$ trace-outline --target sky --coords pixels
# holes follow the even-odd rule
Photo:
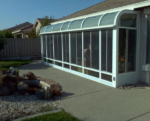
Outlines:
[[[0,0],[0,30],[6,29],[20,24],[25,22],[29,22],[33,24],[37,18],[42,18],[46,16],[51,17],[49,16],[54,16],[55,19],[58,19],[76,12],[91,6],[101,2],[105,0]]]

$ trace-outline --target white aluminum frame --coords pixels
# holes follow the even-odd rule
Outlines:
[[[44,59],[43,54],[43,35],[41,38],[41,50],[42,62],[46,64],[47,65],[52,66],[59,69],[75,74],[82,77],[90,79],[94,81],[102,83],[109,86],[114,87],[116,88],[118,85],[118,49],[119,29],[121,28],[138,30],[139,27],[139,25],[137,24],[137,27],[136,28],[130,27],[122,27],[118,26],[118,22],[121,16],[126,13],[133,14],[138,14],[138,12],[128,10],[125,10],[121,11],[117,14],[115,19],[114,21],[114,25],[101,26],[95,27],[85,28],[75,29],[71,30],[59,31],[50,32],[40,33],[40,35],[47,34],[51,34],[53,39],[53,58],[48,58],[48,56],[47,55]],[[84,67],[84,31],[90,31],[90,36],[92,30],[98,30],[99,32],[99,70],[87,67]],[[112,31],[112,49],[113,47],[112,54],[112,73],[101,71],[101,30],[104,29],[106,30],[111,29]],[[77,32],[81,32],[82,36],[82,66],[76,64],[72,64],[71,61],[71,43],[70,32],[76,32],[76,34],[77,36]],[[54,33],[61,33],[62,52],[62,60],[56,60],[55,58]],[[63,33],[68,33],[69,39],[69,63],[64,61],[63,52]],[[84,69],[85,69],[100,73],[99,74],[99,78],[94,77],[86,74],[84,73]],[[111,82],[101,79],[101,75],[102,73],[105,74],[112,76],[112,82]],[[82,73],[75,71],[71,70],[71,66],[79,67],[82,68]],[[44,60],[45,59],[49,59],[53,61],[54,61],[54,64],[45,63]],[[62,63],[62,67],[55,65],[55,62],[59,62]],[[66,64],[70,66],[70,68],[69,69],[65,68],[64,69],[64,64]],[[101,20],[105,14],[103,14],[100,18],[98,23],[99,25]],[[138,39],[137,44],[137,48],[138,50],[139,46]],[[83,23],[83,22],[88,18],[86,18],[82,21],[81,28]],[[72,22],[72,21],[68,24],[68,29]],[[136,52],[136,59],[138,58],[138,54]],[[139,22],[139,15],[137,21],[138,24]],[[90,37],[90,44],[91,42],[91,35]],[[136,67],[139,67],[137,66],[138,62],[137,61]],[[64,25],[62,23],[61,27]],[[46,50],[46,55],[47,53],[47,48]],[[106,66],[107,64],[107,59],[106,61]],[[138,33],[140,31],[137,31],[137,32]],[[54,24],[53,28],[55,26]],[[107,30],[106,33],[107,35]],[[47,43],[47,38],[46,41]],[[61,30],[61,28],[59,29]],[[107,43],[106,44],[107,46]]]

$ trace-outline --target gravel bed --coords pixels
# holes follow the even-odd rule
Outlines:
[[[60,96],[57,96],[49,100],[39,99],[34,94],[30,94],[22,95],[18,94],[18,92],[16,92],[12,95],[6,96],[0,96],[0,121],[10,121],[14,119],[30,115],[46,111],[53,110],[63,109],[62,105],[61,104]]]

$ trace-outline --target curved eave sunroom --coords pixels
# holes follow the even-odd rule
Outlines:
[[[126,75],[131,75],[130,77],[137,75],[137,64],[135,61],[134,67],[128,68],[137,58],[136,53],[137,45],[137,41],[138,15],[137,11],[127,10],[120,11],[93,16],[64,22],[46,26],[42,27],[40,32],[41,40],[41,50],[43,62],[48,65],[61,69],[65,71],[70,72],[89,79],[108,85],[112,87],[116,87],[123,84],[125,82],[119,79]],[[133,50],[130,46],[135,46]],[[131,38],[133,42],[131,44],[130,39]],[[128,78],[129,81],[133,78]],[[128,37],[131,34],[132,37]],[[132,50],[132,53],[128,52]],[[133,58],[135,59],[131,59],[131,55]]]

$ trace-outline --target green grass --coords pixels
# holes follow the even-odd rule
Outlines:
[[[20,66],[23,65],[31,63],[31,61],[29,60],[10,60],[8,61],[0,61],[0,64],[1,70],[8,70],[10,66],[11,68],[11,66],[15,67],[15,68]]]
[[[47,114],[40,116],[28,119],[22,120],[23,121],[81,121],[76,118],[72,116],[64,111],[61,111],[61,112],[49,114]]]

